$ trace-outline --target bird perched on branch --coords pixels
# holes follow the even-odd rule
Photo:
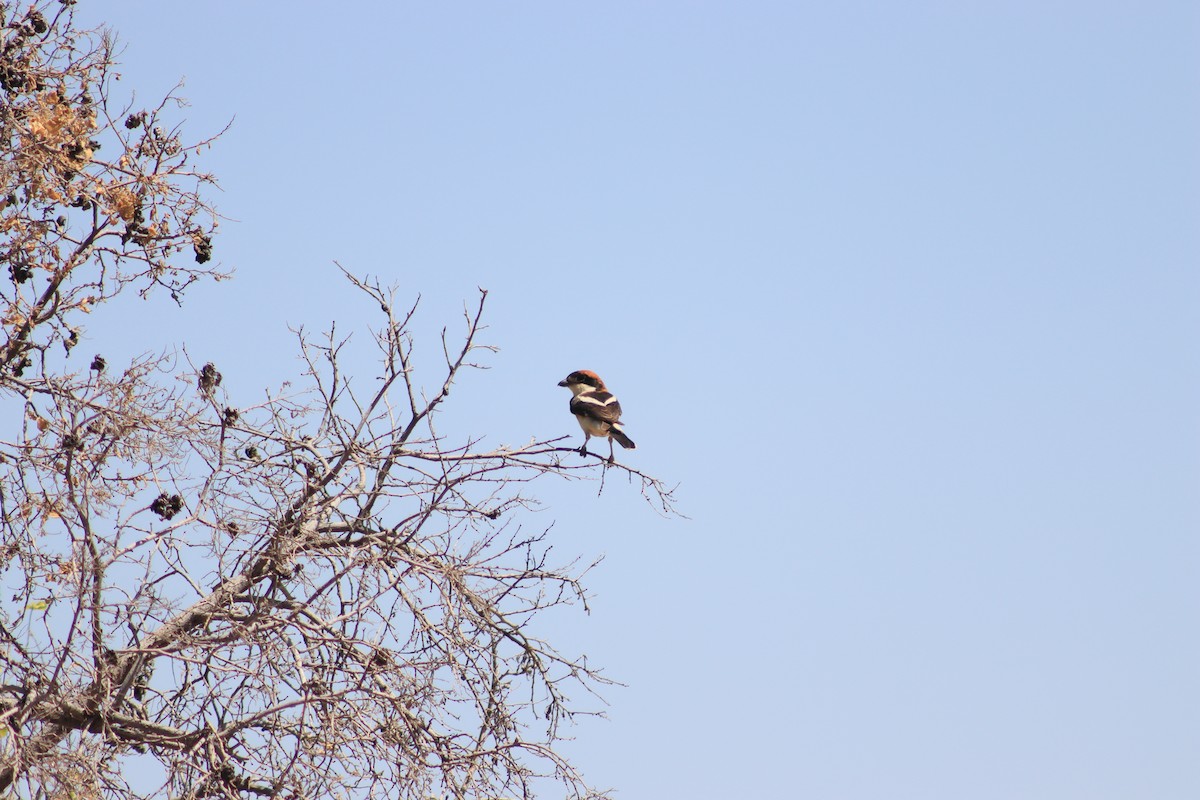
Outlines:
[[[614,439],[626,449],[633,449],[637,446],[625,433],[620,421],[621,407],[615,396],[610,392],[597,374],[589,370],[579,370],[572,373],[557,385],[571,389],[573,395],[569,407],[585,434],[585,441],[578,451],[585,456],[587,452],[587,444],[591,437],[604,437],[610,440],[610,464],[615,461],[612,443]]]

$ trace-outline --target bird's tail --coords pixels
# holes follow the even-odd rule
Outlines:
[[[635,443],[627,436],[619,425],[613,425],[610,430],[610,436],[618,442],[623,448],[630,449],[636,449]]]

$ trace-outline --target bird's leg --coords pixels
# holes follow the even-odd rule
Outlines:
[[[610,456],[607,462],[611,464],[615,463],[615,454],[614,450],[613,441],[611,437],[609,438],[610,446]]]
[[[579,449],[579,453],[583,456],[587,456],[587,444],[590,439],[590,435],[585,433],[585,440],[583,444]]]

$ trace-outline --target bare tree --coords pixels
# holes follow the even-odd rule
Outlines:
[[[523,512],[536,503],[528,484],[539,479],[625,477],[660,513],[673,514],[672,491],[638,470],[579,455],[556,438],[490,450],[479,441],[451,441],[437,432],[451,387],[490,347],[479,341],[486,291],[466,313],[460,336],[442,335],[443,366],[426,389],[413,364],[415,305],[401,307],[384,285],[346,275],[380,315],[372,334],[378,373],[356,381],[344,372],[346,338],[298,334],[305,371],[254,406],[235,407],[217,364],[193,365],[169,352],[120,365],[68,358],[82,335],[81,319],[121,292],[165,290],[176,301],[197,278],[223,276],[207,267],[216,218],[200,191],[213,180],[190,166],[202,142],[188,145],[168,119],[174,96],[149,109],[112,105],[113,44],[107,33],[75,30],[67,1],[24,7],[5,2],[2,11],[0,243],[10,280],[0,282],[5,340],[0,348],[0,402],[15,411],[0,440],[0,791],[27,797],[530,797],[545,776],[558,779],[569,797],[598,797],[557,749],[560,722],[590,710],[586,698],[609,681],[582,657],[561,653],[537,635],[537,621],[547,608],[587,603],[580,581],[592,563],[549,563],[546,527],[529,530]]]

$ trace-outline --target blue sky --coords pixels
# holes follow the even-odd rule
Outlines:
[[[443,424],[499,442],[579,432],[555,383],[574,368],[596,369],[622,398],[636,466],[675,483],[687,521],[658,519],[623,485],[542,484],[540,523],[553,521],[556,553],[606,560],[590,577],[593,614],[556,617],[548,633],[628,686],[609,692],[608,720],[581,723],[570,749],[592,781],[629,800],[669,797],[1187,799],[1200,795],[1200,581],[1200,145],[1200,6],[1151,3],[316,3],[80,4],[81,16],[114,25],[126,43],[123,85],[150,101],[185,77],[183,118],[198,138],[234,123],[203,163],[221,178],[224,222],[214,253],[237,280],[193,290],[183,308],[137,301],[140,325],[93,324],[93,349],[110,354],[185,343],[195,362],[217,361],[231,393],[248,397],[299,370],[288,325],[355,327],[370,310],[344,284],[331,262],[399,284],[402,297],[424,297],[417,331],[436,358],[436,335],[486,286],[492,369],[463,380]]]

